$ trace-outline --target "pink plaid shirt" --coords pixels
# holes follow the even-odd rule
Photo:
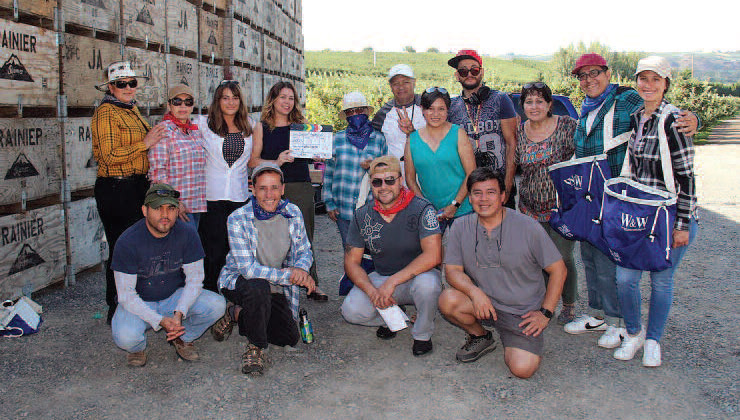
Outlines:
[[[206,212],[206,184],[205,173],[206,153],[203,145],[204,139],[200,130],[193,131],[188,134],[179,129],[171,121],[163,121],[157,125],[165,126],[167,136],[149,149],[148,154],[150,168],[148,174],[149,179],[153,182],[163,182],[169,184],[181,193],[181,201],[186,205],[189,212],[194,213]]]

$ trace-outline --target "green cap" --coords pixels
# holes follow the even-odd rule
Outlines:
[[[180,192],[176,190],[170,185],[162,183],[155,183],[149,188],[145,196],[144,205],[156,209],[163,205],[168,204],[178,207],[179,203]]]

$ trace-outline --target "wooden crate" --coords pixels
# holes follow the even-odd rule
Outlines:
[[[165,6],[165,0],[121,0],[123,8],[123,24],[125,37],[147,42],[153,43],[164,44],[166,31]]]
[[[198,64],[197,60],[185,57],[167,54],[166,56],[167,70],[167,90],[179,84],[184,84],[189,86],[193,91],[195,95],[194,98],[197,102],[199,89],[199,79]]]
[[[104,73],[110,63],[121,60],[120,46],[111,42],[70,34],[64,34],[65,39],[62,48],[62,85],[63,91],[67,98],[67,105],[73,107],[86,107],[93,106],[95,102],[101,99],[102,93],[96,89],[94,85],[105,81]]]
[[[251,10],[249,10],[249,2],[246,0],[232,0],[232,4],[234,15],[240,17],[245,18],[249,18],[250,14],[251,14]]]
[[[240,89],[244,100],[245,105],[249,110],[253,106],[252,101],[251,82],[250,77],[252,72],[248,69],[243,67],[231,66],[229,69],[230,78],[239,82]]]
[[[235,14],[247,19],[254,25],[259,28],[263,28],[263,20],[262,15],[263,5],[262,7],[263,1],[270,1],[268,0],[232,0],[234,6]]]
[[[273,2],[269,0],[263,0],[260,10],[261,14],[261,19],[262,29],[267,32],[271,34],[275,34],[276,24],[276,19],[277,13],[281,13],[277,5]],[[256,5],[260,0],[255,0]]]
[[[116,34],[120,32],[120,0],[63,0],[61,3],[65,22],[82,26],[87,28],[104,31]]]
[[[294,17],[297,22],[301,23],[302,21],[302,0],[295,0],[295,13]]]
[[[263,93],[262,86],[263,78],[263,74],[260,72],[252,70],[249,70],[250,94],[251,106],[256,107],[262,107],[265,96]]]
[[[267,74],[262,74],[262,82],[263,90],[262,94],[263,102],[267,98],[269,91],[274,84],[280,81],[280,77],[275,75]]]
[[[103,226],[98,213],[95,198],[91,197],[67,203],[67,212],[69,230],[68,235],[71,263],[75,273],[99,264],[108,257],[108,247]]]
[[[305,58],[303,54],[301,53],[296,52],[296,64],[297,72],[296,76],[300,79],[305,79]]]
[[[299,103],[304,104],[305,104],[306,100],[306,92],[305,83],[300,81],[293,81],[294,86],[295,86],[299,96]]]
[[[91,118],[65,118],[63,122],[64,138],[64,163],[66,171],[66,177],[69,189],[75,191],[94,187],[97,174],[97,163],[93,155],[92,146]]]
[[[262,36],[263,44],[263,70],[276,71],[280,71],[282,63],[280,55],[281,51],[281,44],[275,39],[269,36]]]
[[[59,87],[58,47],[55,40],[55,33],[41,28],[0,19],[0,28],[3,40],[0,44],[0,87],[0,105],[47,106],[56,106]]]
[[[224,78],[224,72],[222,66],[203,63],[199,63],[200,85],[200,99],[199,106],[200,108],[209,107],[215,94],[215,92],[219,84]]]
[[[51,19],[54,19],[54,11],[57,6],[57,0],[20,0],[16,2],[18,3],[18,11],[44,17]],[[13,9],[14,0],[0,0],[0,7],[11,9]]]
[[[294,18],[295,14],[296,0],[284,0],[283,5],[283,9],[287,14],[289,17]]]
[[[55,205],[23,213],[0,217],[0,300],[13,299],[38,290],[63,278],[66,265],[66,249],[62,205]]]
[[[200,55],[209,59],[219,60],[223,58],[224,30],[224,26],[223,19],[216,15],[201,9],[199,12],[199,35]]]
[[[166,99],[167,74],[166,69],[165,55],[156,52],[130,47],[124,48],[124,60],[131,62],[132,67],[137,75],[148,76],[149,80],[140,82],[136,97],[139,108],[144,108],[148,107],[155,108],[161,107],[165,105]]]
[[[166,25],[166,32],[167,38],[170,48],[174,48],[186,51],[196,52],[198,47],[198,24],[197,7],[185,0],[167,0]]]
[[[222,11],[225,11],[229,2],[228,0],[202,0],[202,4],[208,6],[211,10],[216,9],[218,9]]]
[[[56,118],[13,118],[0,120],[0,205],[19,203],[24,199],[31,200],[60,193],[62,173],[61,166],[61,143],[60,124]]]
[[[299,72],[297,60],[297,53],[293,50],[285,45],[281,45],[281,59],[282,57],[281,71],[286,74],[297,77]]]

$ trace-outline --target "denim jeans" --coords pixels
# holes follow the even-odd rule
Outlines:
[[[577,299],[578,290],[577,273],[574,260],[574,250],[575,242],[565,238],[550,226],[548,222],[539,222],[543,227],[556,246],[562,257],[567,269],[567,274],[561,295],[563,304],[573,304]],[[543,273],[547,282],[550,277],[544,271]]]
[[[651,286],[651,291],[648,320],[646,339],[659,341],[662,337],[672,302],[673,298],[673,283],[674,274],[687,250],[696,237],[698,230],[698,223],[692,218],[689,224],[689,245],[672,249],[670,255],[672,266],[662,271],[650,272]],[[633,336],[641,330],[641,302],[640,281],[643,271],[625,268],[617,266],[617,287],[619,295],[619,300],[627,332]]]
[[[191,342],[199,337],[215,322],[224,315],[225,307],[225,300],[223,296],[203,289],[191,307],[182,322],[186,332],[180,337],[184,342]],[[112,328],[113,338],[117,346],[128,352],[141,352],[146,348],[146,331],[152,327],[136,315],[132,314],[119,305],[112,319]],[[152,310],[165,317],[172,317],[184,288],[179,288],[169,297],[160,301],[145,302]]]
[[[336,221],[337,227],[339,231],[342,243],[342,244],[343,249],[346,245],[346,242],[349,228],[350,224],[350,220],[345,220],[341,218],[338,217]]]
[[[620,310],[616,286],[616,265],[605,255],[597,248],[585,241],[580,243],[581,249],[581,255],[584,266],[588,295],[588,303],[590,308],[604,312],[607,317],[622,318]]]

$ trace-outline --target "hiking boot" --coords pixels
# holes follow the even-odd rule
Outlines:
[[[397,333],[393,331],[391,331],[388,327],[384,326],[379,326],[376,332],[376,336],[381,339],[385,340],[389,340],[395,337],[396,337]]]
[[[564,325],[569,323],[575,320],[575,304],[563,304],[561,311],[557,317],[557,321],[559,325]]]
[[[610,349],[614,348],[619,347],[626,334],[626,329],[609,325],[606,330],[604,334],[599,338],[597,343],[599,347]]]
[[[245,352],[242,356],[242,373],[247,374],[263,374],[264,371],[268,363],[264,350],[250,343],[247,347]]]
[[[147,361],[147,357],[144,351],[139,352],[133,352],[127,354],[127,362],[128,366],[135,367],[143,367]]]
[[[644,350],[642,364],[646,367],[658,367],[662,364],[661,353],[661,348],[659,343],[655,340],[651,339],[646,339],[644,346]]]
[[[478,337],[468,334],[467,336],[466,343],[456,352],[456,359],[461,362],[465,363],[474,362],[486,354],[496,349],[496,343],[490,331],[488,331],[486,335]]]
[[[433,349],[433,345],[431,340],[418,340],[414,339],[412,349],[412,354],[415,356],[422,356],[431,353]]]
[[[232,332],[233,328],[236,323],[231,316],[231,311],[234,306],[234,304],[230,302],[227,302],[226,309],[224,314],[211,328],[211,333],[214,339],[219,342],[224,341],[229,337]]]
[[[194,362],[199,360],[199,355],[192,342],[185,343],[180,337],[170,342],[175,348],[177,355],[182,359],[190,362]]]
[[[600,319],[587,315],[583,315],[569,323],[565,324],[564,329],[565,332],[571,334],[579,334],[592,331],[604,331],[608,328],[605,319]]]
[[[614,352],[614,357],[619,360],[631,360],[639,349],[644,345],[645,341],[646,331],[644,327],[642,327],[639,333],[633,336],[628,333],[626,334],[621,346]]]

